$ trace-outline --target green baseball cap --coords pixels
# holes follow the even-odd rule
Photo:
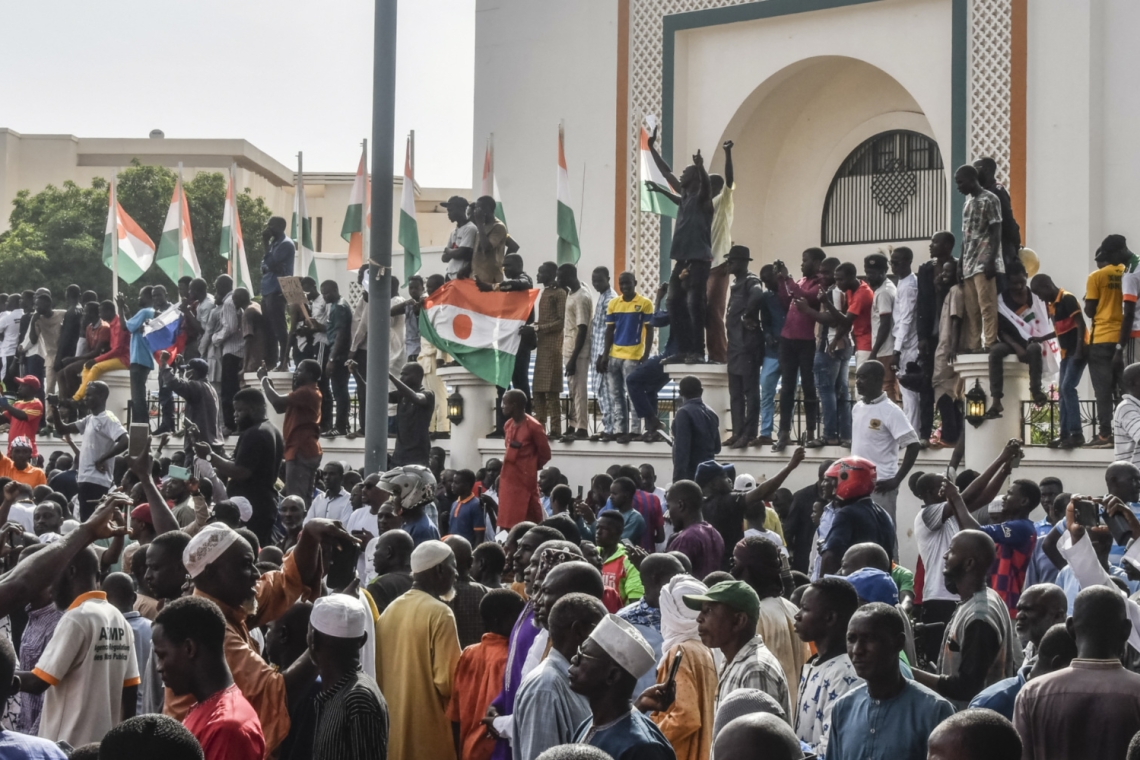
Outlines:
[[[756,592],[746,583],[742,581],[723,581],[712,586],[705,594],[695,595],[686,595],[682,597],[685,604],[689,609],[700,611],[703,602],[714,602],[724,604],[735,610],[744,612],[753,618],[758,617],[760,601]]]

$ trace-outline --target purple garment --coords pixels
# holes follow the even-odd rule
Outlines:
[[[529,600],[512,630],[509,641],[508,657],[503,679],[503,689],[491,704],[498,712],[500,716],[513,714],[514,699],[522,679],[522,671],[528,652],[541,629],[534,623],[535,609]],[[492,760],[512,760],[512,751],[509,742],[502,740],[497,740],[492,756]]]
[[[19,670],[32,671],[37,664],[64,613],[51,603],[37,610],[28,609],[28,622],[22,635],[19,654]],[[20,696],[20,713],[17,719],[17,730],[21,733],[37,736],[45,695],[22,692]]]
[[[693,566],[693,576],[700,579],[715,571],[720,571],[724,552],[724,540],[718,531],[710,524],[705,521],[690,526],[675,534],[667,547],[667,551],[679,551],[688,557]]]
[[[787,312],[781,336],[786,339],[815,341],[815,321],[808,315],[791,306],[793,299],[804,298],[813,309],[820,309],[819,296],[822,280],[817,274],[814,278],[801,278],[797,283],[789,277],[778,290],[780,302]]]

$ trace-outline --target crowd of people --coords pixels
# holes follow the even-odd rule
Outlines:
[[[934,236],[922,267],[905,247],[867,257],[863,273],[815,248],[803,252],[799,281],[778,261],[751,275],[749,249],[731,242],[733,171],[729,141],[723,178],[707,174],[699,152],[678,179],[654,153],[679,211],[671,256],[675,269],[650,302],[630,272],[592,271],[593,301],[570,263],[538,267],[539,297],[497,408],[505,452],[478,470],[448,468],[439,366],[452,360],[417,331],[423,300],[451,279],[472,278],[481,292],[529,290],[533,283],[490,198],[444,204],[456,226],[443,256],[448,272],[392,285],[389,396],[393,452],[385,472],[364,472],[324,456],[322,436],[352,434],[349,376],[365,395],[367,295],[350,308],[335,282],[302,281],[308,306],[289,305],[281,286],[295,255],[281,218],[269,221],[260,303],[226,277],[182,280],[176,305],[159,284],[112,304],[72,286],[60,310],[46,291],[8,296],[0,323],[10,447],[0,459],[0,755],[4,760],[344,758],[545,760],[759,758],[1140,758],[1140,478],[1140,364],[1131,364],[1135,260],[1120,235],[1104,240],[1082,309],[1045,274],[1027,274],[1008,200],[986,158],[954,175],[966,200],[960,260],[948,231]],[[984,471],[915,472],[923,446],[963,446],[958,354],[989,352],[993,417],[1001,414],[1003,360],[1010,354],[1029,365],[1033,397],[1042,404],[1049,360],[1060,358],[1061,448],[1084,445],[1074,389],[1088,362],[1098,397],[1096,447],[1116,447],[1101,496],[1066,492],[1059,478],[1008,480],[1022,450],[1013,440]],[[551,440],[625,442],[670,440],[673,473],[621,463],[576,484],[554,462]],[[669,437],[656,409],[668,364],[726,363],[733,415],[727,442],[695,376],[681,377]],[[133,421],[150,420],[146,381],[158,368],[159,426],[140,449],[108,406],[107,371],[130,372]],[[797,393],[804,399],[805,435],[776,472],[746,473],[723,454],[755,445],[790,446]],[[784,487],[812,447],[848,446],[795,493]],[[898,526],[896,500],[905,487],[923,504],[912,525]],[[159,351],[147,336],[175,311],[179,327]],[[917,566],[899,565],[899,530],[914,532]],[[591,434],[587,403],[592,393],[602,409],[602,429]],[[269,371],[293,368],[290,389],[277,388]],[[564,430],[560,398],[564,377],[571,396]],[[669,339],[651,356],[656,329],[669,326]],[[847,369],[855,359],[854,404]]]

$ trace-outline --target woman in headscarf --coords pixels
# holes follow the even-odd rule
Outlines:
[[[661,589],[660,599],[662,646],[663,655],[657,669],[657,684],[644,692],[637,701],[637,707],[643,711],[652,711],[651,718],[672,745],[678,760],[701,760],[709,756],[712,739],[718,676],[711,651],[700,640],[697,623],[698,611],[690,610],[684,603],[682,596],[704,594],[708,588],[690,575],[677,575]],[[668,682],[674,659],[679,653],[682,658],[672,686]]]

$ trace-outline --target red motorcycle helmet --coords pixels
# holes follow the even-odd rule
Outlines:
[[[860,457],[848,456],[834,462],[826,472],[825,477],[836,479],[836,495],[842,501],[849,502],[869,495],[873,492],[876,481],[876,466],[870,461]]]

